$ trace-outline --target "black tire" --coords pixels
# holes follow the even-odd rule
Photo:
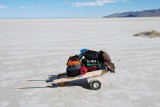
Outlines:
[[[93,90],[97,90],[101,88],[101,82],[97,80],[92,80],[92,82],[91,80],[89,84],[91,89]]]

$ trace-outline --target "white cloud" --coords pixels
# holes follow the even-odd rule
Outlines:
[[[86,2],[78,2],[72,3],[72,5],[77,7],[86,6],[102,6],[108,3],[121,2],[128,2],[128,0],[94,0],[96,1]]]
[[[18,8],[24,9],[28,7],[25,6],[21,6]]]
[[[4,9],[9,8],[7,6],[3,5],[0,4],[0,9]]]
[[[18,8],[25,9],[29,7],[26,6],[21,6]],[[34,7],[36,8],[40,8],[41,10],[42,6],[38,5],[40,6]]]

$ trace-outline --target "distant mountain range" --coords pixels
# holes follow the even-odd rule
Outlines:
[[[137,11],[135,12],[131,11],[131,12],[117,13],[106,16],[102,17],[105,18],[114,18],[127,17],[156,17],[160,16],[160,9],[151,9],[151,10]]]

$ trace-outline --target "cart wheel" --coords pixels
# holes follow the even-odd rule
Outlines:
[[[97,80],[92,80],[92,82],[91,80],[89,84],[91,89],[93,90],[97,90],[101,88],[101,82]]]
[[[64,86],[68,83],[66,82],[61,82],[63,83],[59,83],[58,86]]]

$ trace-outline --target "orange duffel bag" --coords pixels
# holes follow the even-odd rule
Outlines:
[[[68,60],[67,65],[68,66],[80,65],[81,63],[77,55],[73,56],[70,56]]]

